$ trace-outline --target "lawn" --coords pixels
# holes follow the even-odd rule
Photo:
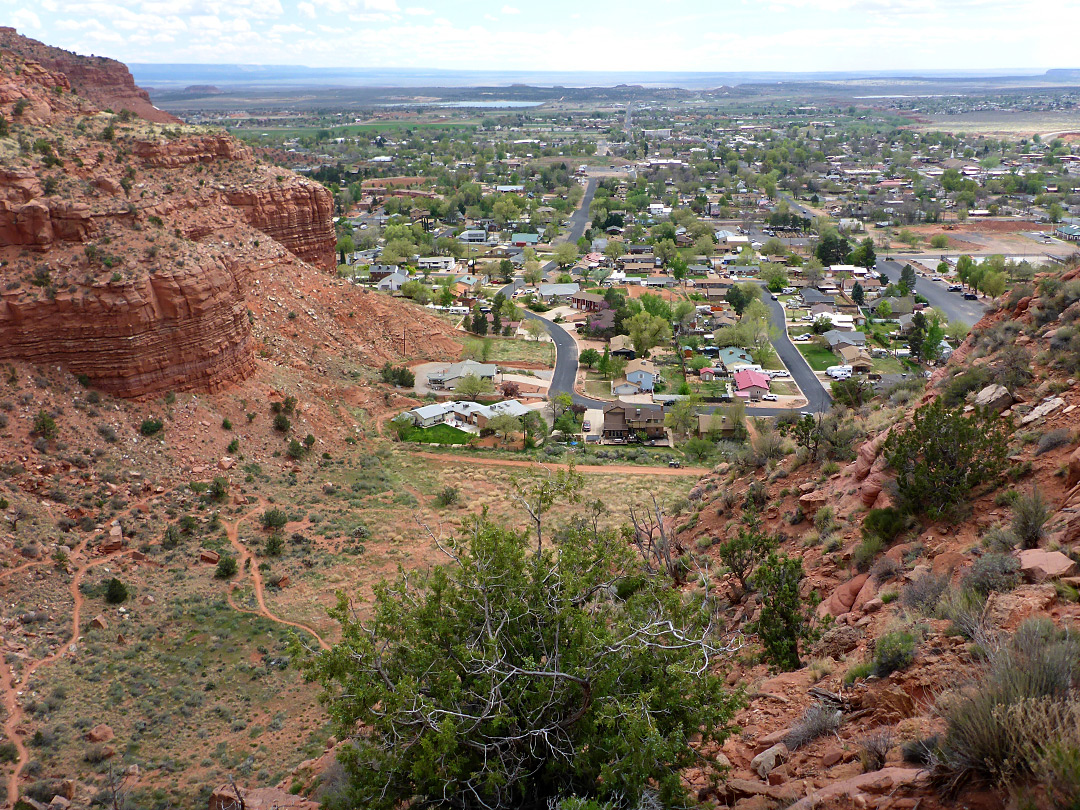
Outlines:
[[[841,364],[839,358],[830,350],[813,344],[809,345],[796,344],[798,349],[803,355],[812,369],[816,371],[825,371],[828,367]]]
[[[516,362],[539,363],[550,367],[554,365],[555,346],[551,341],[537,341],[512,338],[490,337],[490,338],[465,339],[466,356],[479,361],[495,363],[512,363]],[[485,347],[488,351],[485,357]]]
[[[445,424],[441,424],[426,428],[418,428],[408,435],[408,441],[426,444],[449,444],[458,445],[467,444],[474,435]]]

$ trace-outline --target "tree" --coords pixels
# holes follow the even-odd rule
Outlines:
[[[848,258],[850,264],[868,268],[874,267],[876,263],[876,255],[872,237],[866,237],[851,253]]]
[[[761,520],[752,512],[747,512],[736,536],[721,544],[718,549],[720,559],[739,582],[744,593],[749,590],[751,577],[757,565],[766,558],[776,545],[776,539],[761,530]]]
[[[619,241],[610,240],[604,250],[604,255],[613,262],[624,254],[626,249],[623,243]]]
[[[482,312],[479,304],[474,306],[472,316],[471,331],[480,336],[486,335],[488,331],[488,323],[486,314]]]
[[[810,624],[811,614],[799,592],[799,586],[804,574],[801,559],[772,551],[753,576],[753,583],[761,595],[761,607],[758,620],[751,624],[751,630],[758,635],[763,645],[765,658],[784,671],[792,671],[800,668],[801,664],[799,650],[800,642],[813,638]]]
[[[860,307],[865,306],[865,291],[860,282],[855,282],[852,289],[852,299],[855,304]]]
[[[876,311],[879,320],[886,321],[890,319],[892,315],[892,308],[888,301],[882,301],[877,304]]]
[[[1047,209],[1047,213],[1049,218],[1052,223],[1059,223],[1064,215],[1064,208],[1057,202],[1052,202]]]
[[[515,269],[513,262],[509,259],[502,259],[499,264],[499,273],[504,283],[510,283],[513,279]]]
[[[939,398],[914,412],[910,426],[892,429],[884,447],[884,456],[897,475],[897,484],[902,503],[909,511],[925,513],[933,519],[953,515],[956,508],[967,501],[968,494],[975,486],[995,479],[1004,470],[1012,428],[1011,420],[1001,418],[992,412],[977,410],[966,416],[961,407],[949,409],[943,398]]]
[[[570,797],[634,807],[648,794],[664,807],[689,803],[680,771],[703,764],[694,747],[724,740],[738,702],[709,667],[720,653],[707,638],[713,627],[700,599],[687,601],[663,573],[649,575],[619,535],[578,526],[565,532],[557,555],[546,549],[530,551],[524,535],[478,519],[467,526],[468,540],[454,539],[445,547],[453,562],[376,587],[371,611],[356,611],[343,593],[331,614],[341,627],[340,641],[329,650],[307,655],[302,667],[307,678],[321,684],[334,725],[351,741],[339,755],[347,778],[341,793],[327,805],[385,810],[412,805],[473,808],[515,807],[542,810]]]
[[[534,260],[529,260],[524,263],[523,278],[527,284],[535,286],[541,282],[543,278],[543,272],[538,261]]]
[[[528,318],[524,323],[523,327],[526,332],[533,340],[538,341],[546,333],[546,329],[541,321],[535,318]]]
[[[493,417],[486,423],[485,429],[502,436],[504,441],[508,442],[512,440],[513,433],[523,433],[523,427],[522,420],[518,417],[507,414],[502,414]]]
[[[571,394],[567,392],[560,392],[550,396],[550,401],[554,417],[556,421],[565,414],[570,412],[573,406],[573,398]]]
[[[761,273],[761,277],[766,283],[769,290],[774,293],[781,292],[788,283],[788,278],[787,273],[783,266],[775,264],[770,264],[762,268]]]
[[[1002,272],[992,270],[985,273],[980,283],[981,290],[992,298],[996,298],[1004,293],[1007,285],[1006,278]]]
[[[944,249],[948,247],[949,241],[948,236],[944,234],[937,234],[932,237],[930,244],[936,249]]]
[[[923,349],[927,331],[929,324],[925,316],[922,312],[915,312],[910,323],[907,338],[907,344],[913,358],[918,359],[922,358],[923,354]]]
[[[459,380],[454,390],[457,395],[472,401],[476,401],[481,395],[494,392],[494,386],[491,380],[485,378],[481,378],[473,374],[467,374]]]
[[[729,289],[725,295],[725,300],[734,310],[736,314],[741,315],[746,306],[754,299],[753,295],[744,284],[735,284]]]
[[[594,368],[601,359],[601,354],[595,349],[589,348],[582,351],[579,356],[579,362],[591,369]]]
[[[687,435],[697,427],[697,409],[700,404],[700,397],[690,396],[683,399],[675,401],[670,407],[665,417],[665,424],[678,434]]]
[[[650,315],[648,312],[642,311],[625,321],[625,327],[638,355],[643,356],[651,349],[657,345],[665,343],[671,339],[671,328],[669,322],[662,317]]]
[[[916,289],[917,278],[914,268],[909,264],[905,264],[901,271],[900,278],[900,284],[904,286],[908,292],[912,292]]]
[[[348,235],[344,235],[336,242],[336,250],[339,256],[339,264],[346,264],[346,257],[354,252],[356,248],[352,236]]]
[[[553,253],[553,260],[557,263],[560,268],[571,266],[577,261],[578,255],[578,251],[576,245],[569,243],[562,243],[556,247]]]
[[[847,240],[834,232],[828,232],[822,236],[815,249],[815,255],[822,265],[827,266],[844,263],[845,259],[851,251]]]
[[[106,582],[105,601],[109,604],[120,604],[127,600],[128,596],[128,590],[122,581],[117,578],[113,577]]]

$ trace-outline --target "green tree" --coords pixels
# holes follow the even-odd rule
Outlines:
[[[1007,284],[1006,278],[1004,273],[998,271],[990,270],[981,278],[980,287],[983,292],[993,298],[1000,296],[1005,292]]]
[[[1047,213],[1049,218],[1052,223],[1059,223],[1064,215],[1064,208],[1057,202],[1052,202],[1047,209]]]
[[[758,568],[751,580],[761,596],[761,605],[759,617],[749,628],[758,635],[763,646],[765,658],[780,669],[787,671],[799,669],[801,665],[799,649],[801,643],[813,637],[809,605],[805,605],[799,591],[800,583],[804,575],[802,560],[772,551]]]
[[[914,269],[910,264],[906,264],[901,271],[900,278],[900,284],[904,286],[908,292],[912,292],[916,289],[917,277]]]
[[[340,264],[345,264],[347,256],[355,251],[355,244],[351,235],[345,235],[337,240],[336,247]]]
[[[696,428],[698,420],[697,415],[697,409],[701,403],[700,398],[692,395],[673,403],[665,416],[665,424],[678,434],[687,435]]]
[[[575,244],[569,243],[562,243],[555,248],[553,254],[553,259],[558,265],[561,268],[572,266],[577,260],[578,256],[578,250]]]
[[[944,234],[938,234],[931,237],[930,245],[936,249],[944,249],[948,247],[949,241],[948,236]]]
[[[597,363],[601,360],[601,354],[595,349],[589,348],[582,351],[579,356],[579,362],[591,369],[596,367]]]
[[[453,391],[459,396],[472,401],[476,401],[480,396],[494,392],[494,386],[490,379],[479,377],[473,374],[467,374],[459,380]]]
[[[852,299],[855,304],[860,307],[865,306],[865,291],[860,282],[855,282],[852,289]]]
[[[881,301],[876,308],[877,317],[881,320],[886,321],[890,319],[892,315],[892,308],[888,301]]]
[[[976,411],[966,416],[961,408],[949,409],[941,397],[914,412],[910,426],[892,429],[884,447],[884,456],[897,475],[897,484],[903,505],[911,512],[923,512],[934,519],[952,514],[967,498],[972,489],[980,484],[994,480],[1004,469],[1008,451],[1008,440],[1012,430],[1011,420],[1003,419],[991,412]]]
[[[662,317],[650,315],[648,312],[642,311],[632,317],[624,323],[637,355],[643,356],[651,349],[656,346],[665,343],[671,339],[671,330],[670,323]]]
[[[106,582],[105,601],[109,604],[120,604],[127,600],[128,596],[128,590],[122,581],[117,578],[113,577]]]
[[[849,244],[846,239],[833,232],[828,232],[822,236],[815,249],[815,255],[822,265],[827,266],[843,263],[850,252]]]
[[[761,277],[766,283],[768,288],[771,292],[778,293],[788,284],[788,278],[786,270],[783,266],[776,264],[769,264],[761,269]]]
[[[486,423],[485,428],[502,437],[505,442],[511,442],[514,434],[523,433],[524,429],[523,424],[520,418],[507,414],[501,414],[492,418]]]
[[[669,265],[678,255],[678,252],[675,243],[670,239],[662,239],[654,245],[654,254],[661,262],[665,266]]]
[[[866,237],[851,253],[848,258],[850,264],[868,268],[874,267],[876,262],[876,255],[872,237]]]
[[[776,546],[776,540],[761,529],[761,520],[752,512],[744,513],[744,518],[736,536],[721,544],[718,549],[720,560],[738,581],[744,593],[750,589],[752,575],[757,567]]]
[[[542,810],[570,797],[635,808],[648,791],[665,807],[690,803],[681,773],[687,766],[710,767],[696,747],[723,741],[740,700],[727,693],[712,667],[711,614],[700,598],[685,598],[665,574],[649,574],[618,534],[571,527],[560,540],[558,552],[530,549],[525,536],[478,519],[466,527],[470,538],[450,544],[453,563],[376,586],[371,611],[357,611],[343,593],[330,615],[340,624],[340,642],[301,663],[306,677],[322,686],[331,719],[349,742],[338,755],[347,776],[340,792],[325,801],[332,810],[353,807],[387,810],[412,805],[467,808],[515,807]]]

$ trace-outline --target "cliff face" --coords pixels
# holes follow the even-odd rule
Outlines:
[[[0,139],[5,158],[0,169],[0,358],[60,365],[90,378],[96,387],[122,396],[137,396],[192,387],[212,391],[250,374],[255,366],[248,301],[256,278],[295,273],[300,259],[327,271],[334,269],[333,201],[327,189],[295,174],[256,162],[249,147],[222,133],[161,131],[138,120],[103,119],[92,106],[69,91],[80,82],[16,54],[9,28],[0,38],[0,111],[11,124],[11,139]],[[118,77],[112,86],[125,86],[119,71],[109,68]],[[30,41],[22,50],[46,48]]]
[[[145,276],[121,283],[103,283],[73,292],[62,291],[53,298],[32,299],[14,292],[0,296],[0,358],[32,358],[35,362],[64,365],[74,373],[88,375],[100,389],[119,396],[135,396],[189,387],[213,391],[249,375],[254,367],[252,342],[243,298],[252,266],[214,262],[166,275]]]
[[[0,49],[9,51],[37,64],[49,71],[64,74],[72,89],[81,96],[103,109],[110,109],[118,113],[126,108],[147,121],[166,124],[180,123],[179,119],[153,106],[147,92],[136,85],[130,71],[123,63],[103,57],[78,55],[19,35],[14,28],[0,26]]]

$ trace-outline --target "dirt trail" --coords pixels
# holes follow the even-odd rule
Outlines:
[[[261,502],[258,508],[240,517],[234,522],[224,524],[229,541],[239,556],[241,578],[233,583],[227,596],[228,604],[239,612],[260,615],[276,623],[292,627],[306,632],[313,636],[322,649],[328,649],[330,645],[313,629],[306,625],[280,618],[269,609],[265,602],[262,577],[253,553],[238,539],[238,529],[240,524],[263,508]],[[255,611],[242,608],[233,601],[233,593],[241,582],[245,570],[249,572],[252,580],[259,609]]]
[[[696,467],[685,467],[675,468],[628,465],[575,465],[575,471],[585,474],[614,474],[672,476],[703,476],[712,471],[708,468]],[[473,456],[454,456],[428,452],[417,451],[410,454],[451,464],[467,464],[527,468],[540,467],[563,470],[568,469],[568,465],[555,463],[489,458]]]
[[[3,702],[7,715],[4,724],[5,736],[15,744],[18,757],[13,771],[8,778],[6,807],[13,807],[18,798],[20,776],[29,760],[29,753],[24,744],[19,728],[23,715],[18,699],[19,686],[25,689],[30,679],[37,670],[54,662],[66,654],[72,645],[78,641],[80,633],[80,618],[84,600],[79,587],[86,574],[90,569],[115,561],[131,552],[126,551],[87,561],[77,568],[69,584],[69,589],[73,602],[71,621],[71,636],[51,654],[29,664],[23,672],[17,685],[14,670],[0,659],[0,670],[3,674],[2,684]],[[85,554],[90,539],[84,539],[74,551],[72,558]]]

